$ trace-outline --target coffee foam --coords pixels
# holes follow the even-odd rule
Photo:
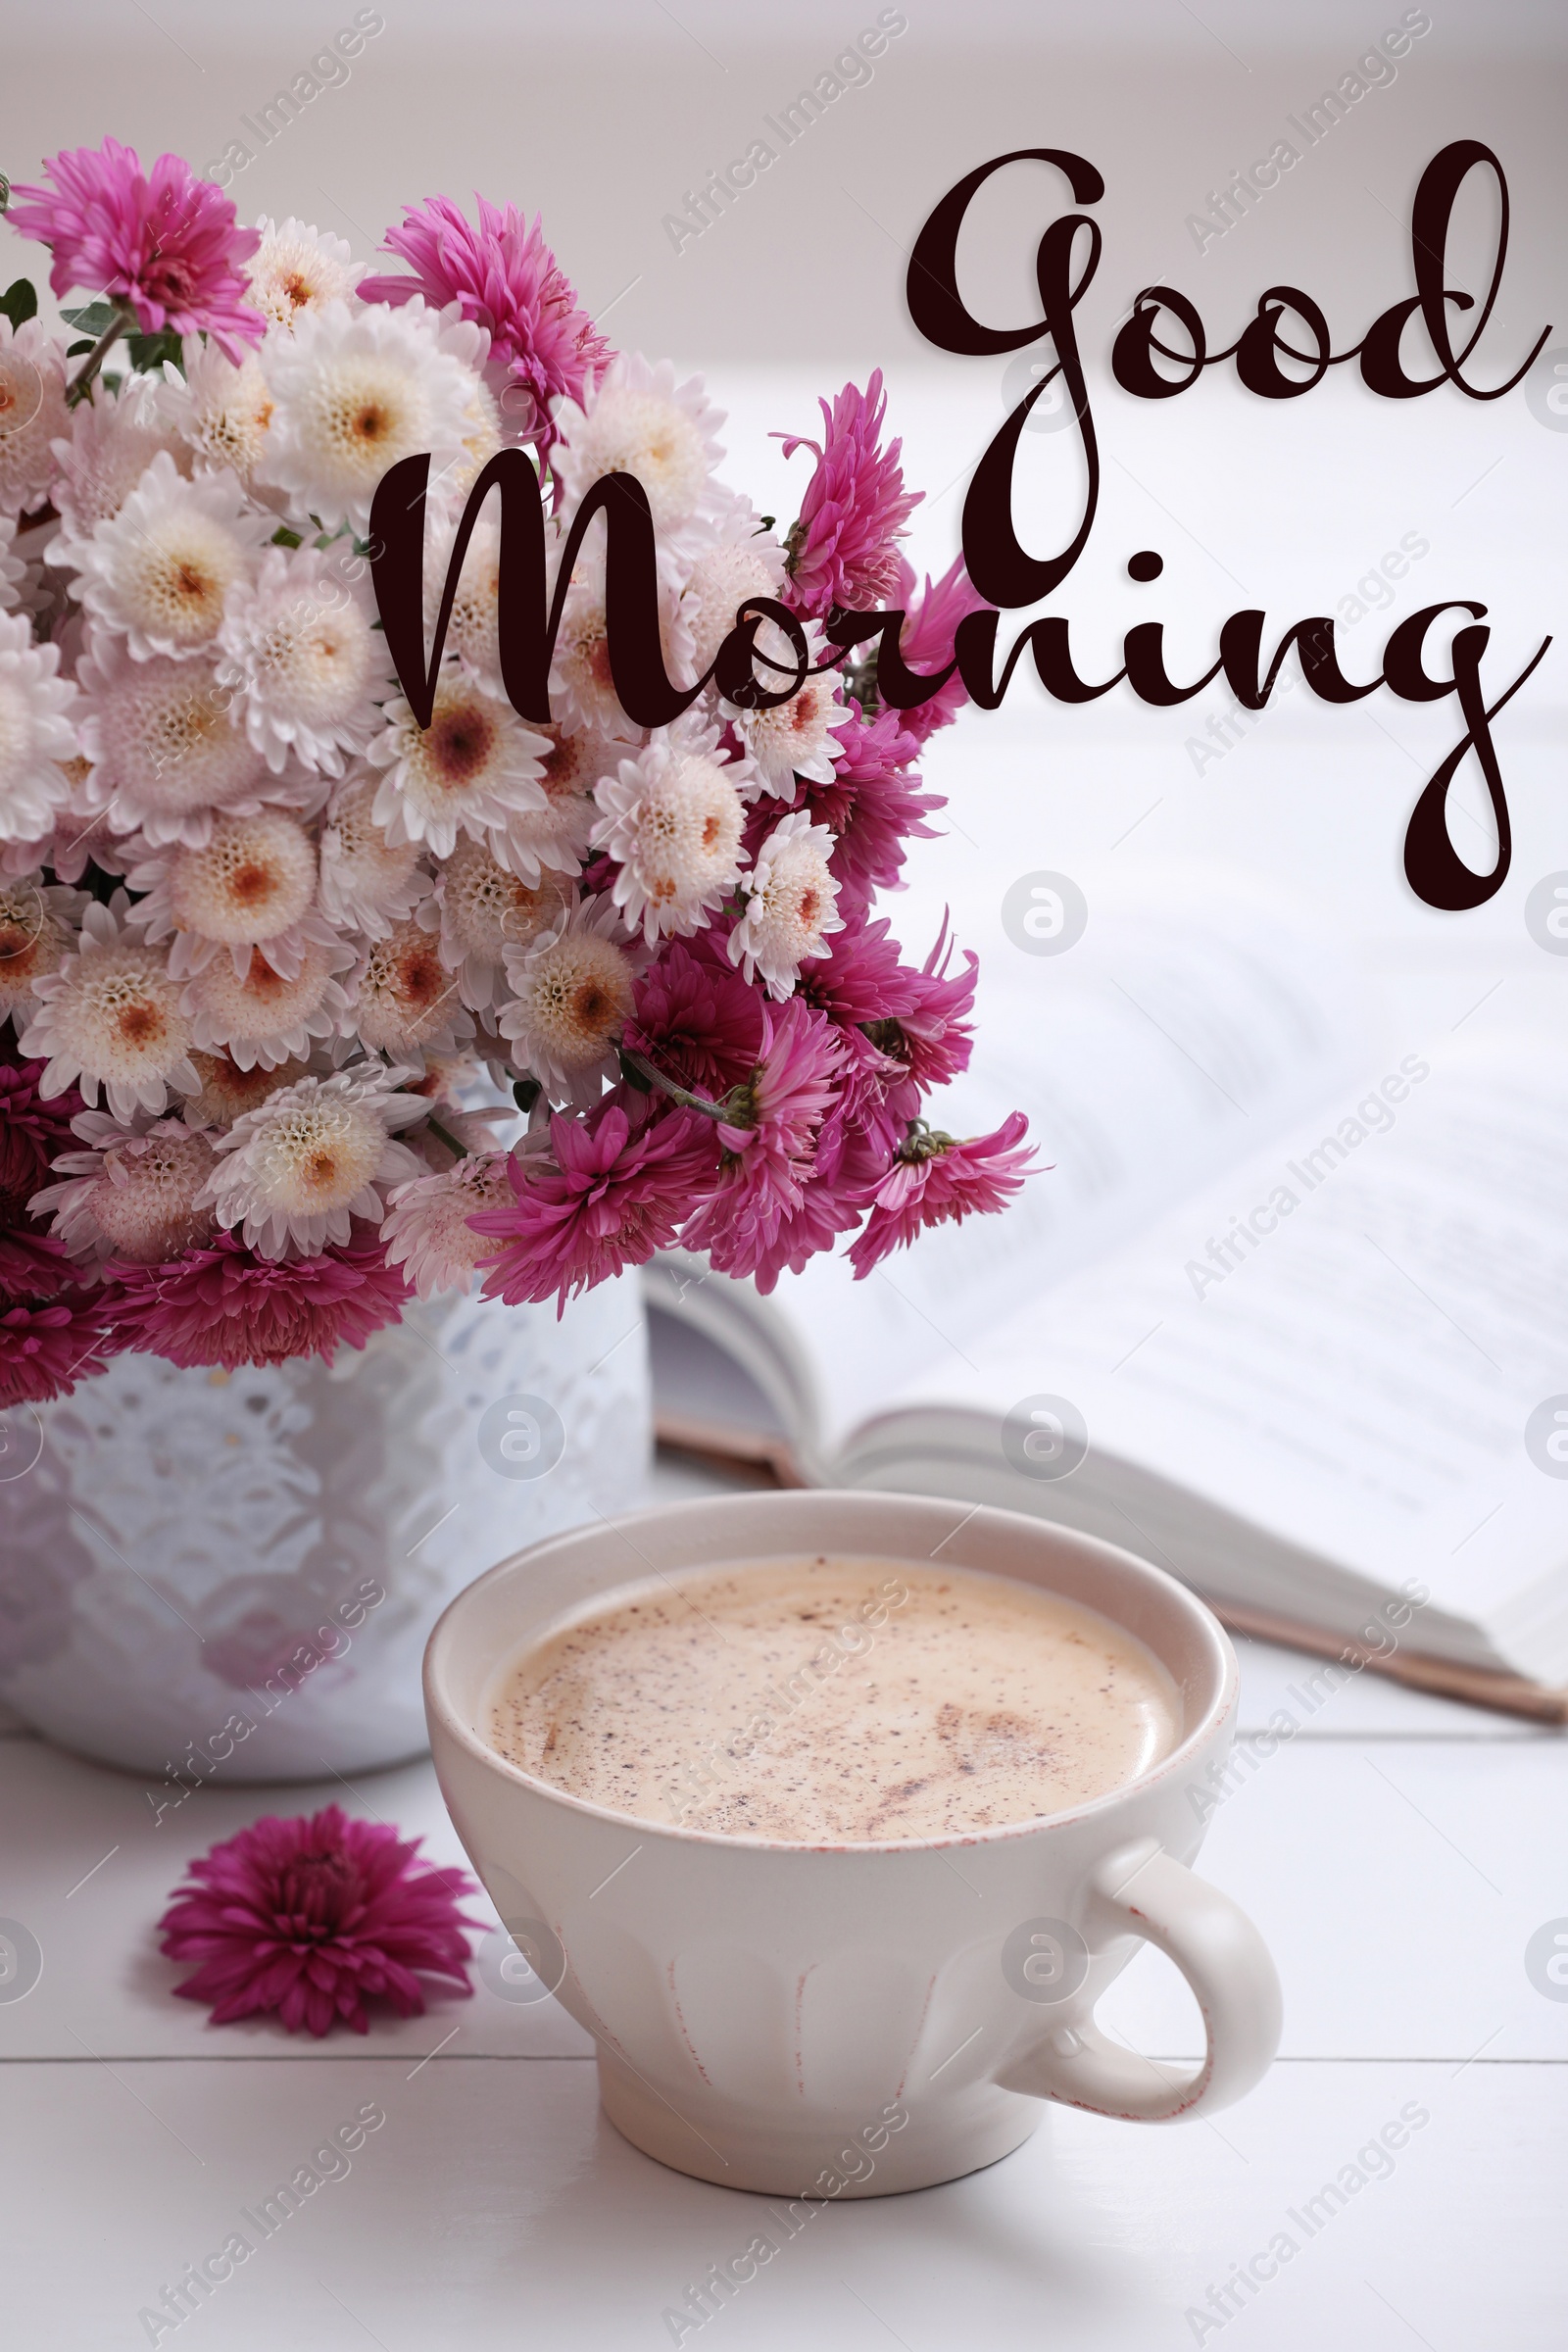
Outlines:
[[[696,1572],[620,1592],[524,1653],[504,1675],[489,1725],[490,1741],[507,1760],[577,1797],[651,1822],[797,1842],[863,1842],[981,1832],[1071,1809],[1137,1778],[1180,1740],[1182,1701],[1168,1673],[1136,1638],[1090,1609],[1007,1578],[878,1559],[821,1556]]]

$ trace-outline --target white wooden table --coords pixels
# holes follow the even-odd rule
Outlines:
[[[1559,2352],[1568,2335],[1568,2004],[1529,1981],[1526,1944],[1568,1907],[1561,1737],[1364,1679],[1340,1690],[1214,1817],[1202,1867],[1251,1910],[1277,1956],[1287,1994],[1284,2050],[1267,2083],[1212,2125],[1139,2129],[1051,2109],[1032,2142],[992,2170],[932,2191],[825,2209],[698,2330],[705,2352],[928,2352],[973,2346],[1153,2352],[1225,2338],[1226,2348]],[[152,1927],[188,1859],[267,1810],[304,1811],[330,1800],[425,1835],[434,1859],[462,1859],[427,1763],[321,1788],[204,1789],[157,1823],[141,1784],[14,1732],[0,1740],[5,1838],[0,1915],[22,1921],[42,1947],[43,1975],[25,1999],[0,2003],[6,2352],[110,2352],[154,2341],[213,2352],[429,2352],[571,2345],[633,2352],[677,2340],[664,2313],[753,2236],[757,2200],[674,2175],[635,2151],[599,2116],[589,2038],[551,2001],[519,2005],[489,1989],[317,2044],[263,2022],[218,2030],[170,1991],[179,1972],[158,1955]],[[139,2318],[365,2106],[385,2124],[174,2330]],[[1101,2019],[1152,2056],[1189,2055],[1197,2018],[1171,1971],[1146,1953],[1102,2006]],[[1244,1726],[1259,1727],[1305,1665],[1294,1653],[1246,1644]],[[1421,2118],[1395,2158],[1356,2157],[1400,2116]],[[706,1483],[691,1469],[661,1465],[666,1495]],[[1210,2302],[1244,2263],[1267,2280]]]

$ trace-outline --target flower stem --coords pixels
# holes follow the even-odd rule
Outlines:
[[[656,1086],[678,1104],[718,1120],[725,1120],[731,1115],[726,1107],[695,1093],[663,1075],[649,1059],[623,1045],[619,1050],[622,1061],[628,1064],[652,1085]]]
[[[119,338],[137,323],[136,314],[129,301],[116,297],[114,318],[85,359],[79,371],[68,390],[68,406],[74,407],[86,396],[110,350]]]
[[[426,1121],[429,1131],[460,1158],[470,1155],[468,1148],[465,1145],[431,1114]]]

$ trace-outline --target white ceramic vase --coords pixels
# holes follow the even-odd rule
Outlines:
[[[635,1278],[607,1284],[557,1312],[454,1296],[416,1304],[360,1348],[270,1369],[181,1370],[153,1355],[123,1354],[68,1397],[0,1415],[0,1697],[26,1723],[69,1748],[150,1777],[154,1807],[206,1781],[318,1780],[406,1760],[426,1747],[418,1664],[431,1625],[459,1589],[520,1545],[640,1501],[650,1454],[651,1413],[643,1307]]]

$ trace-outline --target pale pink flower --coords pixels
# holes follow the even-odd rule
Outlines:
[[[217,1139],[218,1161],[197,1203],[213,1206],[224,1230],[239,1229],[245,1245],[274,1259],[351,1243],[355,1218],[382,1222],[386,1195],[393,1187],[423,1172],[415,1154],[393,1139],[394,1131],[425,1116],[426,1106],[418,1097],[397,1091],[408,1072],[373,1063],[325,1078],[307,1077],[275,1093]]]
[[[147,944],[124,892],[118,892],[112,905],[87,904],[75,952],[64,957],[53,973],[34,980],[34,1014],[18,1043],[23,1054],[49,1062],[39,1093],[51,1098],[75,1083],[87,1106],[96,1106],[100,1085],[112,1114],[125,1122],[141,1111],[162,1113],[171,1095],[196,1091],[199,1081],[188,1056],[193,1036],[164,954]]]
[[[211,1174],[215,1155],[210,1138],[173,1119],[164,1119],[141,1132],[99,1112],[85,1110],[73,1123],[88,1150],[64,1153],[53,1162],[59,1180],[33,1196],[31,1212],[52,1216],[54,1232],[74,1257],[100,1262],[115,1257],[138,1263],[162,1262],[210,1240],[217,1222],[210,1207],[198,1208],[195,1203]]]
[[[392,1192],[381,1235],[389,1264],[402,1267],[420,1298],[447,1291],[470,1292],[475,1267],[496,1255],[494,1238],[474,1230],[468,1219],[481,1212],[504,1206],[513,1200],[506,1152],[491,1152],[466,1154],[445,1172],[424,1176]]]
[[[771,996],[782,1001],[791,994],[803,961],[825,955],[828,935],[845,927],[836,910],[839,887],[830,867],[833,840],[826,827],[814,825],[804,810],[782,818],[757,847],[754,866],[739,877],[745,911],[730,933],[726,948],[732,961],[743,967],[749,981],[760,973]]]
[[[12,517],[41,508],[48,499],[55,467],[53,442],[71,429],[65,396],[65,345],[34,318],[14,329],[9,318],[0,314],[0,513]]]
[[[74,682],[60,676],[61,653],[57,645],[35,643],[27,619],[20,613],[0,612],[0,842],[36,840],[49,833],[70,800],[71,780],[60,763],[75,757],[78,744],[74,720],[80,707]]]

